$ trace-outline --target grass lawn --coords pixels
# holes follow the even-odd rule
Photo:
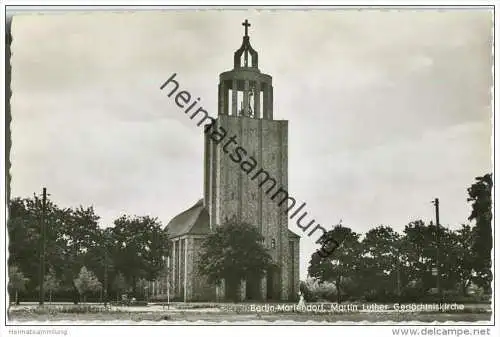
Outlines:
[[[334,312],[301,312],[295,311],[259,312],[251,311],[248,304],[232,304],[210,303],[206,304],[188,303],[173,304],[168,308],[161,305],[150,305],[143,307],[115,307],[106,309],[101,305],[75,305],[69,304],[48,306],[41,308],[35,305],[11,307],[8,314],[9,322],[46,321],[100,321],[142,321],[161,322],[167,324],[174,323],[204,321],[208,323],[223,323],[259,321],[263,324],[279,321],[305,322],[310,321],[318,323],[325,322],[331,323],[368,321],[369,322],[406,322],[410,321],[427,322],[444,322],[449,321],[462,322],[491,321],[491,307],[482,305],[470,305],[461,310],[442,312],[430,311],[412,311],[400,312],[393,310],[366,312],[360,311]]]
[[[334,314],[292,313],[264,314],[248,314],[192,312],[161,313],[155,312],[104,312],[102,313],[70,314],[71,313],[45,314],[35,314],[17,313],[9,315],[9,321],[13,322],[32,321],[64,321],[68,320],[89,321],[131,321],[178,322],[185,321],[190,322],[203,321],[215,323],[230,322],[265,321],[269,322],[282,321],[287,321],[304,322],[308,321],[321,322],[358,322],[362,321],[375,322],[385,322],[389,321],[396,322],[414,321],[425,322],[435,322],[458,321],[463,322],[490,321],[492,313],[429,313],[407,314],[385,313],[381,314],[365,313]]]

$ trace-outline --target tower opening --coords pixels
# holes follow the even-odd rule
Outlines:
[[[240,116],[244,116],[245,114],[245,109],[246,107],[244,105],[244,96],[242,91],[237,91],[238,113],[237,115]]]
[[[276,298],[275,293],[275,286],[274,288],[275,278],[274,271],[271,267],[270,269],[268,269],[266,276],[266,282],[267,292],[266,290],[268,300],[272,300]]]
[[[246,300],[252,301],[261,300],[260,287],[260,282],[261,282],[260,278],[256,277],[253,277],[246,280]]]
[[[264,109],[264,103],[263,96],[262,92],[260,92],[258,104],[259,104],[259,108],[260,114],[259,118],[262,118],[262,113]]]
[[[237,94],[235,100],[235,95],[233,94],[233,90],[232,88],[228,90],[229,94],[229,107],[233,107],[233,105],[237,105]],[[234,114],[234,110],[233,112],[231,108],[230,111],[226,111],[229,115],[233,115]],[[233,102],[234,99],[234,104]]]

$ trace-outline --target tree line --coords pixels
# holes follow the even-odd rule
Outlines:
[[[165,266],[169,250],[169,243],[166,230],[158,219],[147,216],[130,216],[124,215],[115,220],[111,226],[102,229],[98,224],[99,218],[92,207],[62,208],[48,199],[43,208],[42,199],[37,194],[31,198],[15,198],[9,201],[9,211],[7,224],[9,241],[9,290],[11,298],[19,302],[19,293],[23,294],[23,300],[37,301],[39,297],[40,276],[41,228],[42,211],[46,222],[45,239],[45,262],[46,270],[44,280],[45,300],[75,301],[85,301],[88,294],[93,300],[103,300],[104,292],[113,296],[126,292],[139,296],[138,286],[146,280],[151,280],[157,277]]]
[[[410,222],[400,234],[388,226],[379,226],[370,230],[363,236],[344,226],[338,225],[321,238],[325,241],[336,243],[335,250],[327,256],[318,250],[311,257],[308,269],[309,281],[301,283],[301,290],[310,301],[319,296],[329,300],[408,301],[421,301],[429,296],[436,301],[436,277],[437,236],[439,236],[441,287],[445,293],[465,295],[470,287],[474,286],[487,294],[491,293],[492,272],[491,267],[492,231],[491,192],[493,183],[491,173],[477,178],[467,190],[472,209],[468,221],[455,230],[433,224],[427,224],[420,220]],[[45,293],[50,301],[54,295],[57,300],[87,301],[87,294],[94,299],[102,298],[103,292],[116,296],[126,291],[139,298],[139,290],[147,280],[154,280],[164,273],[170,250],[167,229],[155,218],[147,216],[120,216],[109,228],[98,227],[99,218],[92,207],[60,208],[48,199],[45,207],[46,235],[46,274],[44,280]],[[208,277],[209,282],[216,284],[225,279],[231,298],[238,300],[238,283],[244,279],[259,279],[270,268],[276,267],[263,243],[264,239],[253,224],[243,224],[234,219],[223,225],[217,227],[205,240],[201,254],[200,272]],[[9,294],[18,301],[20,291],[24,300],[37,300],[40,281],[39,265],[42,200],[36,195],[32,198],[17,198],[10,201],[8,222],[9,246]]]
[[[426,224],[421,219],[407,224],[402,234],[398,233],[388,226],[379,226],[368,231],[363,237],[349,228],[339,225],[330,231],[325,237],[341,238],[341,244],[330,256],[324,256],[319,249],[312,255],[308,269],[308,275],[314,279],[302,284],[302,290],[309,298],[314,297],[312,289],[326,282],[334,287],[326,297],[335,297],[338,302],[344,299],[361,299],[377,301],[419,301],[427,298],[436,300],[438,296],[448,298],[459,294],[466,296],[470,286],[477,286],[484,293],[491,294],[491,258],[492,240],[491,221],[492,217],[491,206],[492,175],[488,174],[477,178],[468,191],[468,200],[473,208],[468,219],[472,223],[462,224],[459,229],[453,230],[432,223]],[[441,294],[437,294],[437,269],[441,275],[440,282]],[[437,266],[437,247],[439,241],[439,270]],[[320,292],[329,293],[325,290],[316,289]]]

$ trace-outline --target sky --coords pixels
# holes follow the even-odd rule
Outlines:
[[[244,30],[241,23],[248,18],[251,45],[259,54],[259,69],[274,77],[274,119],[289,120],[289,190],[291,195],[307,203],[308,217],[328,228],[340,222],[361,234],[379,225],[388,225],[401,232],[410,221],[421,219],[427,222],[434,218],[433,198],[440,198],[440,222],[452,229],[467,221],[471,206],[467,202],[467,189],[476,177],[492,171],[491,148],[492,126],[492,12],[485,10],[362,10],[268,11],[222,10],[170,11],[108,12],[18,15],[13,18],[11,126],[12,197],[29,197],[47,187],[51,200],[63,207],[94,206],[102,226],[109,226],[122,214],[155,216],[166,225],[175,215],[193,205],[203,195],[203,131],[159,88],[174,72],[181,88],[201,98],[200,103],[214,118],[217,112],[217,89],[219,73],[232,69],[234,51],[240,47]],[[300,278],[305,279],[310,256],[318,246],[307,236],[301,236]],[[290,220],[289,228],[301,235],[302,231]]]

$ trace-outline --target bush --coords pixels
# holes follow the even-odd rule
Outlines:
[[[309,302],[325,301],[332,302],[336,301],[337,297],[337,292],[334,284],[329,282],[320,282],[309,277],[306,281],[301,281],[300,288],[301,291],[304,295],[304,299]]]

